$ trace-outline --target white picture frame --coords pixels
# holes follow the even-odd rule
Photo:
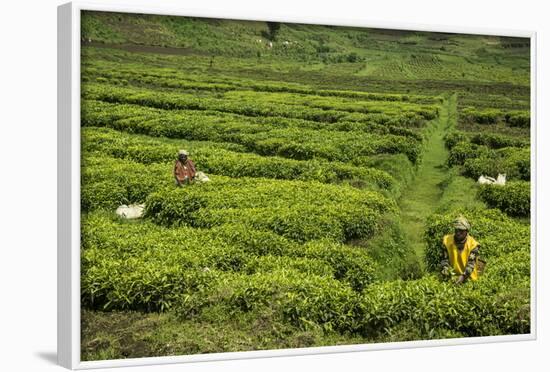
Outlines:
[[[533,340],[537,339],[536,284],[537,175],[536,170],[537,129],[536,118],[536,32],[526,31],[457,28],[453,27],[434,27],[425,25],[380,23],[331,19],[309,19],[301,17],[271,17],[261,14],[254,16],[245,13],[225,14],[209,11],[199,11],[189,8],[175,8],[152,6],[131,6],[113,3],[103,4],[75,1],[58,7],[58,216],[58,360],[60,365],[72,369],[88,369],[114,367],[150,365],[257,358],[380,350]],[[80,71],[80,13],[85,10],[236,19],[290,22],[425,31],[523,37],[531,39],[531,168],[532,172],[531,193],[532,202],[531,239],[531,334],[499,336],[357,345],[317,347],[311,348],[206,354],[81,362],[80,357]]]

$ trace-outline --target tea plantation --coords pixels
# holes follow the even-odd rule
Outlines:
[[[530,128],[529,43],[523,39],[290,24],[282,24],[274,36],[264,23],[91,12],[84,12],[82,25],[81,156],[81,250],[82,360],[90,360],[497,335],[530,333],[530,178]],[[478,281],[457,285],[438,276],[442,235],[452,232],[452,221],[459,213],[468,218],[487,267]],[[173,167],[179,149],[187,149],[198,170],[206,173],[211,181],[178,188],[174,184]],[[114,213],[121,204],[146,204],[143,219],[123,220]],[[494,177],[506,173],[506,186],[476,185],[479,175]]]

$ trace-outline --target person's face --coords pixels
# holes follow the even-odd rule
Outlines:
[[[468,231],[467,230],[455,229],[455,236],[456,240],[461,241],[465,239],[468,233]]]
[[[185,162],[187,160],[187,156],[184,154],[179,154],[179,159],[183,162]]]

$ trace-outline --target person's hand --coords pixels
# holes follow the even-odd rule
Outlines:
[[[454,282],[457,284],[461,284],[465,281],[465,277],[464,275],[460,275],[456,281]]]

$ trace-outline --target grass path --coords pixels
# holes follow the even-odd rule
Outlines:
[[[448,154],[443,138],[446,132],[453,127],[453,122],[455,118],[456,104],[456,95],[453,95],[444,103],[439,117],[427,139],[421,164],[412,183],[404,192],[399,202],[402,226],[407,240],[412,246],[423,267],[424,241],[423,236],[425,219],[437,210],[443,191],[441,185],[447,177],[449,170],[445,164]]]

